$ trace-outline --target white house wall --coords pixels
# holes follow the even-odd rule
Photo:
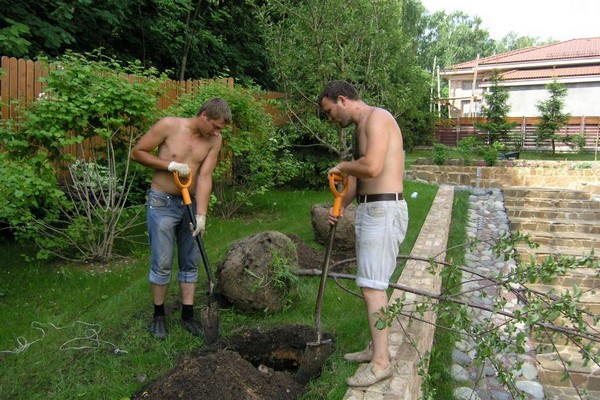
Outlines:
[[[564,100],[564,105],[563,112],[568,113],[574,116],[596,116],[600,115],[600,84],[597,82],[590,82],[586,83],[576,83],[564,84],[567,89],[567,94]],[[540,113],[536,106],[539,101],[544,101],[548,99],[550,95],[545,86],[523,86],[509,87],[509,97],[508,102],[510,109],[508,116],[512,117],[531,116],[539,116]]]

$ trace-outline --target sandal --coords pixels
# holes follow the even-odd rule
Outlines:
[[[344,359],[349,362],[357,362],[362,363],[371,361],[373,356],[373,351],[371,347],[370,346],[365,349],[365,350],[357,352],[352,353],[348,353],[344,355]]]
[[[393,372],[392,364],[390,363],[386,369],[380,371],[376,371],[370,362],[366,367],[361,370],[356,372],[354,376],[347,378],[346,382],[348,386],[355,387],[363,387],[370,386],[380,381],[388,378],[392,376]]]

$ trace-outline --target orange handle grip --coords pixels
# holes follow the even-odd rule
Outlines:
[[[173,171],[174,180],[177,186],[180,188],[184,202],[185,205],[189,205],[193,203],[192,202],[189,192],[188,188],[190,185],[192,181],[192,175],[191,171],[185,182],[181,182],[180,178],[179,177],[178,171]]]
[[[336,173],[329,174],[329,183],[330,189],[333,195],[334,195],[333,210],[332,209],[333,216],[337,218],[341,214],[342,200],[343,196],[345,196],[348,190],[348,177],[345,178],[340,175]],[[341,183],[343,186],[341,193],[338,189],[337,185]]]

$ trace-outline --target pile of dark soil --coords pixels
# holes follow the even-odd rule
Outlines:
[[[211,345],[199,351],[186,356],[167,374],[136,393],[131,399],[162,400],[178,399],[187,400],[203,400],[207,399],[232,400],[244,399],[253,400],[273,399],[284,400],[294,400],[299,398],[305,389],[303,385],[295,380],[295,373],[298,369],[302,354],[308,342],[314,341],[315,333],[313,328],[300,325],[292,325],[265,330],[259,329],[243,331],[226,339],[220,339]],[[331,335],[325,334],[323,338],[332,339]]]

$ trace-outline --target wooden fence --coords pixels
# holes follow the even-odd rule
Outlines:
[[[507,118],[507,122],[512,122],[518,125],[508,133],[507,147],[512,148],[518,148],[521,143],[523,150],[531,151],[546,150],[551,148],[550,140],[542,143],[537,143],[536,136],[536,130],[541,121],[540,117],[519,117],[517,118]],[[450,119],[441,119],[436,123],[435,132],[435,141],[452,147],[456,146],[461,139],[473,134],[486,135],[486,133],[478,131],[475,127],[476,122],[485,122],[485,118],[454,118]],[[556,133],[560,136],[577,135],[581,133],[585,134],[585,150],[592,150],[597,149],[599,145],[600,127],[600,117],[580,116],[569,118],[568,124]],[[573,149],[565,144],[561,141],[555,141],[557,151],[573,151]]]
[[[52,67],[42,63],[29,60],[13,58],[2,56],[0,60],[0,66],[3,71],[0,75],[0,102],[5,105],[0,107],[0,119],[16,118],[16,104],[28,104],[38,99],[43,92],[45,84],[39,79],[46,76]],[[225,78],[217,80],[211,79],[202,80],[166,81],[161,88],[163,94],[158,101],[159,108],[164,109],[168,107],[180,96],[185,93],[195,93],[202,86],[212,82],[219,82],[233,89],[234,83],[233,78]]]

